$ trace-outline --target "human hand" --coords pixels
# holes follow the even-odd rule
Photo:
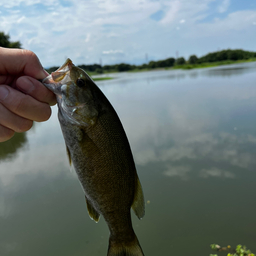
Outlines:
[[[32,51],[21,49],[9,49],[0,47],[0,142],[6,141],[12,137],[15,132],[23,132],[29,130],[32,126],[34,121],[40,122],[48,120],[51,114],[51,109],[49,105],[53,105],[56,103],[56,99],[55,95],[36,79],[44,79],[48,74],[43,68],[37,56]]]

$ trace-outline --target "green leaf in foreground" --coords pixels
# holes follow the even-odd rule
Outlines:
[[[224,251],[228,252],[227,256],[256,256],[251,251],[244,246],[240,245],[240,244],[236,246],[236,249],[232,249],[231,246],[228,245],[227,247],[221,247],[220,245],[216,244],[211,244],[210,246],[212,250],[219,251],[219,252]],[[216,254],[210,254],[210,256],[219,256]]]

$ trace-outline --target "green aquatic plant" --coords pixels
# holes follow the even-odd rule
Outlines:
[[[221,247],[220,245],[216,244],[211,244],[210,246],[212,250],[219,251],[226,251],[228,253],[227,256],[255,256],[255,254],[250,251],[250,250],[245,247],[247,246],[238,245],[237,244],[236,249],[232,249],[230,245],[229,245],[225,247]],[[216,254],[210,254],[210,256],[219,256]]]

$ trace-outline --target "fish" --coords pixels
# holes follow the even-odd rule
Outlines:
[[[107,256],[145,256],[132,226],[131,215],[131,207],[139,220],[145,215],[145,206],[144,197],[141,184],[137,173],[135,164],[129,142],[121,122],[115,110],[107,98],[86,72],[82,69],[74,65],[69,58],[63,65],[50,75],[43,79],[42,83],[56,95],[58,108],[58,117],[65,142],[70,165],[74,167],[84,192],[87,208],[90,218],[98,222],[101,215],[105,219],[110,232]]]

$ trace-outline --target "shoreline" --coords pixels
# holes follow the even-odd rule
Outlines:
[[[213,62],[207,62],[199,64],[186,64],[172,67],[174,68],[172,69],[189,69],[202,68],[206,68],[220,66],[225,65],[238,64],[243,63],[256,62],[256,58],[250,58],[252,59],[244,60],[239,60],[235,61],[229,60]]]
[[[209,62],[198,64],[185,64],[176,66],[159,68],[145,69],[138,69],[127,71],[125,71],[125,72],[130,73],[144,72],[157,71],[169,70],[176,69],[181,69],[185,70],[205,68],[215,67],[220,66],[236,64],[254,62],[256,62],[256,58],[251,58],[253,59],[244,60],[230,61],[230,60],[214,62]],[[99,81],[115,79],[115,77],[108,76],[106,75],[113,74],[124,73],[124,72],[120,72],[116,71],[117,72],[105,72],[102,74],[95,74],[91,75],[93,80],[95,81]]]

